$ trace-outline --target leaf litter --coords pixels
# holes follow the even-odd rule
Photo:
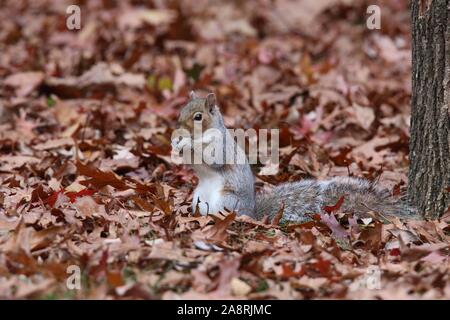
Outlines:
[[[0,297],[10,299],[34,298],[45,299],[324,299],[449,299],[450,228],[448,215],[436,221],[380,221],[378,216],[361,220],[340,209],[345,197],[310,215],[312,220],[301,224],[285,224],[281,213],[271,221],[258,221],[229,212],[205,217],[192,212],[190,205],[196,178],[191,170],[170,162],[170,138],[179,111],[191,89],[216,92],[228,126],[247,128],[281,127],[281,170],[274,176],[259,175],[256,182],[258,190],[266,190],[274,184],[301,179],[345,175],[359,176],[388,185],[396,196],[404,194],[406,187],[411,64],[408,1],[378,1],[385,8],[382,31],[367,32],[363,20],[368,1],[263,1],[256,7],[250,2],[149,2],[144,7],[132,1],[110,3],[94,0],[85,3],[82,31],[65,30],[58,21],[66,19],[63,2],[48,4],[39,1],[21,6],[7,0],[0,11],[2,52],[0,60],[0,194]],[[70,290],[66,285],[68,266],[78,266],[81,271],[81,290]],[[265,168],[254,167],[255,174]]]

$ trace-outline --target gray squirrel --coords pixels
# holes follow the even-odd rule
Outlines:
[[[321,181],[308,179],[290,183],[285,183],[275,187],[271,192],[255,194],[254,177],[244,151],[234,140],[225,126],[223,118],[216,101],[215,93],[210,93],[204,98],[199,98],[192,90],[189,102],[182,108],[178,120],[179,130],[183,130],[184,134],[173,134],[172,139],[172,151],[176,154],[191,152],[195,155],[202,154],[206,145],[213,143],[223,153],[222,161],[216,161],[216,157],[210,159],[198,157],[201,161],[191,165],[199,179],[198,184],[194,192],[192,206],[194,212],[198,209],[201,215],[213,214],[226,211],[233,211],[240,215],[246,215],[259,220],[266,216],[272,220],[282,209],[282,220],[300,223],[311,219],[310,215],[320,212],[326,206],[334,206],[343,195],[344,201],[340,209],[344,212],[353,213],[358,217],[365,217],[370,216],[369,212],[379,213],[382,217],[393,216],[404,218],[420,218],[415,209],[409,206],[397,197],[393,197],[387,189],[383,188],[377,184],[361,178],[343,177],[336,177]],[[223,160],[225,156],[230,154],[245,161],[235,163],[228,163]],[[213,128],[218,140],[213,139],[209,133]]]

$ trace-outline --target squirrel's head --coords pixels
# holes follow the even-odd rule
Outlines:
[[[190,91],[190,100],[181,110],[178,122],[180,128],[188,130],[193,135],[196,130],[203,132],[210,128],[220,128],[221,124],[223,127],[223,121],[218,108],[215,93],[210,93],[204,98],[198,98],[194,91]]]

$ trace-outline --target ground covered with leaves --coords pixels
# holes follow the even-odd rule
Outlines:
[[[89,1],[81,1],[82,30],[66,30],[66,1],[4,1],[0,13],[0,298],[201,299],[283,299],[348,298],[359,299],[450,298],[449,271],[450,230],[448,218],[432,221],[385,221],[375,212],[373,218],[360,220],[332,205],[322,212],[311,213],[311,222],[295,225],[279,224],[280,219],[257,221],[229,213],[222,216],[195,216],[189,207],[196,178],[188,168],[171,163],[170,138],[178,113],[192,88],[200,94],[213,90],[218,97],[228,127],[240,128],[281,128],[281,169],[277,175],[264,175],[264,166],[253,166],[259,192],[284,181],[352,175],[380,181],[396,195],[404,194],[407,183],[411,57],[408,1],[376,1],[382,7],[382,29],[373,31],[366,29],[367,7],[375,1],[340,0],[182,1]],[[81,270],[81,290],[72,290],[66,286],[72,265]]]

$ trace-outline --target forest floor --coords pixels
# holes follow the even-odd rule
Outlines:
[[[140,1],[89,1],[81,6],[81,30],[66,29],[66,1],[4,1],[0,13],[0,298],[197,299],[343,299],[450,299],[450,228],[448,215],[437,221],[380,221],[376,213],[372,219],[358,220],[336,208],[326,220],[323,212],[312,213],[312,222],[293,225],[234,216],[195,216],[189,208],[196,179],[191,169],[171,163],[170,139],[179,111],[193,88],[200,94],[215,91],[228,126],[236,128],[280,128],[280,171],[275,175],[261,175],[262,166],[254,166],[258,191],[285,181],[351,175],[379,181],[397,196],[405,193],[407,182],[411,73],[411,51],[408,1],[376,1],[382,8],[382,30],[368,30],[366,9],[373,1],[304,0],[246,1],[183,1],[155,2],[155,6],[139,6]]]

